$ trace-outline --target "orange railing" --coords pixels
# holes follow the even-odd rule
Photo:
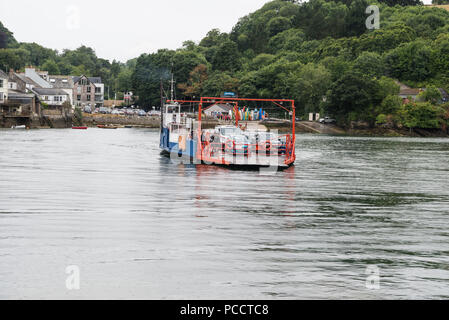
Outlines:
[[[278,156],[285,157],[285,163],[290,163],[294,161],[294,152],[292,135],[287,135],[279,136],[280,143],[270,140],[262,141],[258,143],[239,143],[231,139],[221,142],[214,142],[210,135],[203,136],[203,141],[201,142],[203,159],[212,159],[221,158],[225,156],[243,156],[249,158],[259,156]]]

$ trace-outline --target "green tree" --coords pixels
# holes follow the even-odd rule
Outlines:
[[[14,48],[17,47],[18,44],[11,31],[9,31],[0,21],[0,49],[10,48]]]
[[[390,115],[397,115],[400,111],[401,107],[403,103],[402,98],[397,95],[388,95],[382,102],[380,106],[378,107],[377,112],[381,114]]]
[[[203,47],[208,47],[208,48],[216,46],[218,46],[229,38],[228,34],[224,33],[223,33],[218,29],[212,29],[212,30],[208,32],[206,36],[200,41],[199,45]]]
[[[329,102],[328,102],[326,110],[332,116],[336,117],[339,122],[343,124],[347,124],[352,120],[367,120],[374,123],[375,117],[374,108],[382,101],[382,97],[379,96],[380,88],[378,82],[360,74],[348,72],[332,85],[328,97]]]
[[[291,28],[291,20],[285,17],[274,17],[268,22],[267,27],[267,31],[270,37],[274,36],[278,34]]]
[[[390,76],[403,80],[420,81],[424,81],[430,78],[432,74],[433,65],[432,56],[433,56],[431,47],[425,40],[417,40],[412,42],[403,44],[388,53],[385,58],[385,63],[387,67],[387,71]]]
[[[418,99],[420,101],[424,101],[429,102],[433,104],[437,104],[442,99],[442,95],[438,88],[432,85],[430,85],[424,91],[419,94]]]
[[[187,83],[182,83],[177,86],[182,90],[184,96],[191,98],[195,97],[199,97],[203,91],[203,87],[205,82],[208,78],[208,67],[204,64],[200,64],[191,71],[189,79]]]
[[[47,59],[41,67],[44,70],[49,72],[49,74],[54,75],[59,75],[60,73],[59,67],[58,65],[55,61],[51,59]]]
[[[233,92],[237,92],[239,84],[238,78],[235,78],[228,74],[223,72],[215,72],[206,79],[203,84],[202,93],[203,96],[219,97],[225,92],[229,91]]]
[[[240,53],[236,43],[230,40],[227,40],[220,44],[213,58],[213,69],[223,71],[235,71],[241,67],[240,57]]]
[[[326,99],[326,94],[332,83],[330,72],[323,66],[311,63],[304,66],[299,70],[291,74],[289,81],[291,83],[293,96],[297,101],[301,111],[306,114],[312,112],[319,112],[322,104]]]
[[[374,78],[372,77],[380,78],[384,73],[385,68],[384,63],[382,58],[379,54],[371,52],[363,52],[355,61],[353,67],[356,72],[359,72],[369,77]]]
[[[426,129],[437,129],[442,127],[443,121],[444,109],[434,106],[429,103],[411,103],[404,106],[402,113],[403,121],[403,125],[408,128],[413,129],[417,128]]]
[[[398,5],[403,6],[410,6],[423,5],[423,2],[420,0],[378,0],[379,2],[384,3],[390,6],[394,6]]]

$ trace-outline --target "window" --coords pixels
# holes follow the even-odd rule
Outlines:
[[[0,88],[4,88],[3,87],[4,80],[2,79],[0,79]]]
[[[77,92],[79,95],[82,91],[82,88],[78,86],[77,88]]]
[[[100,93],[101,95],[101,87],[96,87],[95,89],[95,93]]]
[[[91,95],[87,95],[87,100],[90,101],[91,99]]]
[[[90,93],[91,93],[91,87],[87,87],[87,92]]]
[[[49,99],[48,95],[47,97],[46,95],[44,98],[45,101],[48,101]]]
[[[0,101],[3,101],[4,100],[4,96],[3,93],[0,93]]]
[[[77,95],[77,101],[81,101],[81,95]]]

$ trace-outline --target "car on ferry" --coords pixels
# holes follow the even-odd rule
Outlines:
[[[221,145],[222,151],[226,153],[230,153],[234,155],[248,155],[250,150],[250,142],[248,138],[241,129],[236,126],[219,126],[214,129],[210,131],[210,142],[216,145]]]
[[[286,150],[286,140],[285,138],[271,132],[252,131],[254,132],[249,132],[245,133],[250,141],[251,145],[256,147],[257,151],[270,153],[273,152],[280,154],[285,154]]]
[[[249,155],[250,143],[246,136],[242,135],[237,135],[239,136],[235,136],[231,139],[227,140],[224,144],[224,148],[226,153],[229,153],[234,155],[242,155],[247,156]]]
[[[214,133],[220,137],[220,140],[224,140],[231,139],[236,136],[240,136],[243,135],[243,131],[239,128],[235,126],[219,126],[215,128],[215,132]]]

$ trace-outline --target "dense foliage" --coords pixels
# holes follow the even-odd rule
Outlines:
[[[372,1],[362,0],[312,0],[302,3],[278,0],[267,3],[259,10],[241,19],[229,34],[212,29],[198,44],[188,40],[179,50],[163,50],[150,54],[145,54],[138,58],[132,81],[133,86],[145,104],[158,104],[160,79],[168,80],[172,66],[176,76],[178,97],[191,98],[202,96],[215,96],[232,89],[241,96],[294,98],[297,102],[300,114],[319,112],[335,117],[342,124],[348,124],[352,121],[364,121],[370,124],[438,128],[447,124],[445,107],[438,98],[422,99],[417,102],[404,105],[399,97],[399,87],[393,79],[403,82],[413,87],[426,88],[435,93],[431,88],[449,88],[449,11],[423,6],[421,1],[412,0],[396,1],[377,1],[381,11],[381,29],[367,31],[365,23],[368,16],[365,11]],[[422,121],[421,117],[433,117],[428,121]]]
[[[32,44],[20,44],[10,40],[6,49],[0,50],[0,68],[11,67],[18,69],[29,63],[63,74],[101,75],[114,91],[134,90],[143,106],[159,105],[161,79],[166,88],[173,70],[176,80],[176,94],[178,98],[193,98],[201,96],[217,96],[226,91],[235,91],[241,96],[268,98],[295,98],[301,116],[314,111],[334,117],[342,124],[348,125],[352,121],[365,121],[372,125],[394,125],[407,127],[438,128],[447,126],[448,106],[442,104],[433,88],[449,89],[449,11],[423,6],[419,0],[386,0],[327,0],[291,1],[276,0],[267,3],[260,9],[240,19],[229,34],[213,29],[198,43],[187,41],[177,50],[162,49],[154,53],[144,54],[126,64],[98,59],[92,50],[85,47],[60,53]],[[417,102],[404,105],[398,96],[399,88],[394,79],[413,87],[429,89],[429,93],[420,97]],[[380,7],[381,28],[377,30],[367,30],[365,22],[368,17],[365,9],[374,3]]]

